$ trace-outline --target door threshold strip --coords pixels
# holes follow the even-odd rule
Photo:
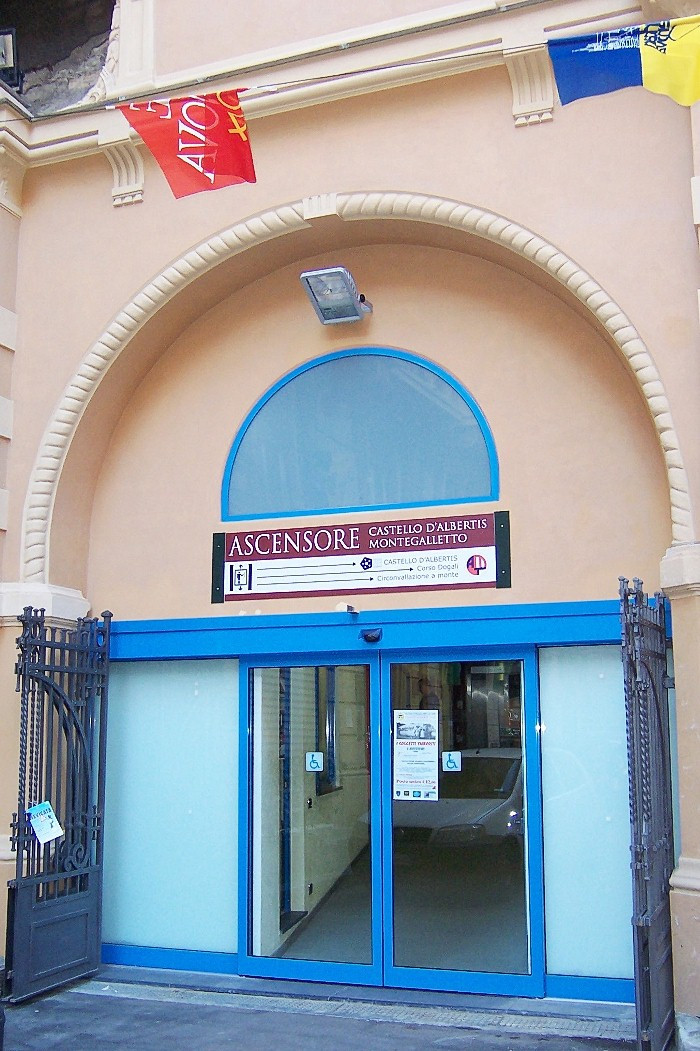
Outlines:
[[[546,1014],[526,1014],[510,1011],[484,1010],[445,1006],[339,999],[326,1000],[311,997],[232,991],[218,991],[92,979],[70,989],[73,994],[213,1006],[229,1006],[238,1010],[320,1015],[416,1025],[426,1025],[492,1032],[504,1032],[604,1039],[622,1043],[634,1042],[636,1033],[633,1021],[626,1019],[577,1017]]]

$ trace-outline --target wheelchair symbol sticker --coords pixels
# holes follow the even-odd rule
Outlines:
[[[442,759],[442,770],[452,772],[457,771],[461,771],[462,767],[462,756],[460,751],[445,751],[441,753]]]
[[[306,772],[321,772],[324,768],[324,752],[306,752]]]

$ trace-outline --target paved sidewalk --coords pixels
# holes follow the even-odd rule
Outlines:
[[[25,1004],[6,1007],[5,1051],[203,1051],[271,1051],[306,1051],[326,1046],[334,1051],[424,1051],[428,1049],[494,1051],[631,1051],[634,1047],[633,1011],[626,1006],[552,1003],[531,1010],[532,1002],[514,1001],[501,1005],[489,998],[418,994],[385,995],[380,1001],[355,994],[345,998],[327,986],[309,986],[309,995],[285,995],[280,983],[214,979],[180,973],[149,972],[151,979],[130,968],[106,968],[104,977],[82,982]]]

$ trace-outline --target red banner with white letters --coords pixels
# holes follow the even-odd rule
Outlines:
[[[254,183],[256,179],[246,121],[236,91],[230,90],[210,94],[171,99],[156,99],[146,102],[123,104],[118,107],[135,131],[139,134],[161,168],[176,198],[244,182]]]

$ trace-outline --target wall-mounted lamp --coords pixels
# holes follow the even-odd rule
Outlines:
[[[368,628],[360,630],[359,638],[368,643],[375,643],[381,641],[383,634],[383,629],[379,626],[374,628]]]
[[[23,74],[19,68],[16,40],[16,31],[13,27],[6,29],[0,29],[0,79],[9,86],[21,91],[23,78]]]
[[[325,325],[359,321],[372,311],[372,304],[365,300],[364,296],[358,293],[353,277],[346,268],[338,266],[329,268],[303,272],[299,277],[321,323]]]

